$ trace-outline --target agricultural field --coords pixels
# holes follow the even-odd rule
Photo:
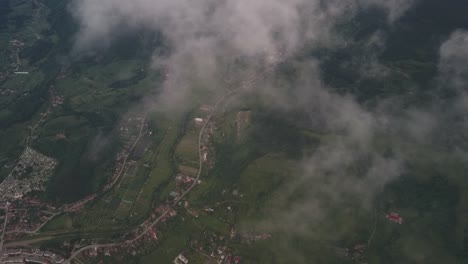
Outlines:
[[[114,186],[110,191],[99,197],[82,213],[62,216],[62,218],[72,218],[72,227],[84,229],[105,229],[133,225],[140,222],[147,217],[153,203],[153,198],[159,188],[173,176],[172,150],[178,139],[178,134],[172,131],[177,128],[177,123],[166,123],[167,127],[161,127],[154,131],[150,131],[151,127],[148,127],[139,140],[129,157],[127,162]],[[55,224],[53,220],[45,228],[50,230]],[[125,127],[132,127],[132,125],[123,126],[124,136],[129,132],[125,130]],[[139,143],[145,144],[143,151],[139,150]],[[136,155],[135,152],[142,152]],[[138,128],[133,132],[138,132]],[[57,221],[62,221],[59,217]],[[129,138],[135,138],[135,135]]]
[[[165,5],[165,1],[138,1],[48,0],[0,0],[0,263],[37,256],[36,262],[80,264],[135,263],[206,263],[237,264],[276,263],[319,264],[468,263],[468,181],[465,174],[468,167],[467,111],[468,95],[468,4],[461,0],[446,2],[435,0],[411,1],[355,1],[347,5],[333,1],[255,1],[241,8],[229,1],[202,1]]]

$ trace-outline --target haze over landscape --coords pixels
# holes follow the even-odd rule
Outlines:
[[[468,157],[468,19],[465,15],[468,4],[461,0],[445,3],[434,0],[289,0],[191,0],[5,0],[0,9],[0,181],[1,263],[148,263],[465,263],[468,259],[468,198],[466,172]]]

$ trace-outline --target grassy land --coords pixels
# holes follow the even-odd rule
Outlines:
[[[4,165],[14,160],[23,149],[17,146],[24,146],[26,136],[40,118],[40,114],[50,107],[51,91],[56,96],[64,97],[64,104],[50,108],[51,112],[38,127],[32,141],[32,146],[40,151],[58,159],[60,164],[53,176],[46,195],[40,195],[54,202],[68,202],[77,200],[99,189],[111,172],[112,166],[112,159],[118,148],[119,142],[113,142],[105,149],[106,155],[102,155],[98,160],[89,159],[89,152],[93,151],[93,141],[102,137],[112,138],[119,117],[138,103],[142,96],[152,94],[155,86],[159,81],[159,72],[148,72],[150,53],[158,41],[158,34],[152,34],[124,37],[95,58],[89,57],[71,58],[72,38],[76,28],[73,20],[67,10],[67,1],[54,0],[33,2],[5,0],[2,4],[0,34],[0,91],[4,92],[0,99],[0,147],[0,179],[8,174],[8,169],[4,169]],[[29,75],[14,75],[12,71],[28,71]],[[20,65],[15,65],[17,52]],[[23,44],[14,44],[13,40]]]
[[[88,207],[81,213],[76,215],[71,213],[74,228],[80,228],[87,229],[91,228],[100,229],[105,229],[114,226],[126,226],[140,223],[147,217],[153,202],[153,196],[154,192],[167,182],[174,174],[174,168],[172,164],[172,151],[177,141],[179,136],[177,132],[178,126],[177,122],[167,122],[158,130],[161,134],[153,134],[153,143],[145,154],[141,160],[131,161],[127,167],[120,181],[112,191],[99,198]],[[58,218],[45,227],[45,230],[53,230],[54,226],[61,227],[59,223],[64,220]]]
[[[369,262],[382,263],[457,263],[458,258],[453,256],[464,246],[464,235],[446,230],[463,230],[465,225],[463,202],[457,205],[458,198],[464,201],[466,197],[457,197],[454,183],[436,176],[449,167],[455,180],[460,178],[463,166],[452,158],[407,146],[407,155],[419,157],[408,167],[420,177],[404,176],[387,186],[381,195],[367,208],[357,204],[358,199],[353,198],[338,204],[330,202],[330,208],[318,208],[303,202],[312,197],[323,202],[331,197],[320,197],[323,178],[305,180],[303,185],[292,189],[290,183],[301,179],[300,158],[285,141],[289,136],[296,137],[292,144],[312,151],[319,144],[329,144],[340,137],[289,126],[288,130],[278,130],[274,133],[262,133],[269,122],[277,123],[279,119],[271,119],[270,115],[257,116],[254,111],[252,125],[245,129],[249,136],[241,141],[231,140],[237,136],[232,130],[235,114],[227,113],[223,118],[217,117],[219,129],[214,136],[217,154],[217,160],[212,171],[202,174],[202,184],[196,186],[187,197],[190,210],[199,213],[198,219],[181,206],[176,217],[157,226],[159,241],[156,245],[150,244],[141,249],[136,257],[125,256],[127,263],[152,263],[156,261],[169,262],[181,252],[190,257],[192,263],[208,263],[213,260],[190,247],[191,243],[202,243],[203,251],[209,253],[213,245],[206,243],[206,233],[228,238],[232,227],[239,232],[268,233],[273,236],[267,240],[247,243],[238,237],[228,243],[229,253],[242,256],[243,263],[301,263],[305,258],[315,263],[356,263],[345,256],[346,249],[358,244],[367,244],[371,234],[375,233],[370,247],[362,257]],[[185,130],[182,123],[166,122],[156,135],[159,143],[134,166],[122,180],[120,187],[85,210],[82,217],[75,215],[72,227],[81,230],[75,237],[85,236],[94,237],[83,231],[97,225],[90,218],[103,219],[99,230],[111,232],[110,227],[118,228],[147,216],[151,206],[167,198],[168,193],[176,188],[173,177],[181,163],[183,170],[189,170],[180,157],[196,150],[190,126]],[[70,227],[70,216],[61,216],[45,230],[63,230]],[[290,211],[302,213],[304,218],[313,220],[300,226],[288,221]],[[398,212],[405,217],[403,225],[394,224],[385,219],[385,212]],[[385,151],[392,140],[386,139],[375,143],[377,151]],[[137,186],[142,186],[141,195],[134,199]],[[123,197],[140,206],[136,207],[128,203],[122,203]],[[326,217],[317,223],[313,215]],[[205,212],[203,208],[212,208],[215,212]],[[213,243],[218,246],[225,245],[226,241]],[[110,263],[121,257],[106,259]],[[73,236],[63,235],[62,239],[69,239]],[[148,168],[142,165],[153,164]]]
[[[137,216],[142,217],[147,216],[153,204],[155,195],[158,196],[158,191],[171,180],[175,173],[175,169],[172,158],[173,152],[176,144],[179,139],[180,135],[181,124],[174,123],[170,123],[165,132],[165,137],[152,164],[151,171],[145,183],[141,189],[138,198],[135,203],[139,206],[134,207],[132,213]]]
[[[361,262],[374,263],[465,263],[468,258],[468,183],[466,179],[466,156],[447,154],[450,150],[387,138],[382,134],[374,143],[375,152],[383,155],[395,155],[395,149],[408,160],[403,173],[370,198],[371,202],[364,206],[357,201],[361,197],[341,196],[340,189],[329,188],[327,177],[304,178],[298,164],[314,153],[316,147],[340,140],[340,136],[310,130],[297,114],[271,110],[266,99],[258,104],[253,97],[242,104],[242,109],[227,105],[215,118],[219,129],[212,139],[217,154],[214,169],[202,173],[202,182],[186,197],[191,210],[200,213],[197,219],[183,207],[179,208],[177,217],[157,227],[161,234],[159,245],[147,244],[137,256],[146,255],[140,259],[125,256],[123,263],[170,263],[177,254],[184,252],[193,263],[210,263],[211,259],[190,248],[190,242],[199,241],[207,252],[214,251],[218,245],[227,245],[231,253],[242,256],[242,263],[357,263],[342,254],[357,244],[367,244],[371,234],[375,235]],[[34,148],[60,160],[60,164],[49,188],[48,199],[58,202],[76,200],[99,189],[113,172],[114,157],[122,142],[117,135],[119,117],[152,91],[160,81],[158,73],[150,73],[149,60],[151,53],[160,41],[156,35],[140,33],[123,38],[105,52],[89,58],[68,58],[74,26],[66,16],[67,1],[49,0],[39,12],[29,1],[5,1],[1,4],[10,6],[0,10],[0,71],[6,78],[0,81],[0,88],[6,91],[0,98],[0,179],[9,173],[10,165],[22,151],[30,129],[50,106],[50,91],[65,98],[64,104],[53,108],[47,119],[37,127],[32,143]],[[116,188],[100,197],[81,212],[62,215],[48,224],[43,233],[32,237],[38,239],[60,241],[83,238],[106,240],[132,227],[148,217],[152,207],[167,199],[168,193],[176,188],[173,175],[178,171],[194,176],[198,166],[197,139],[199,130],[190,121],[178,116],[169,118],[153,118],[155,135],[147,138],[149,151],[129,167]],[[426,101],[436,67],[436,61],[431,61],[428,49],[421,48],[436,39],[445,39],[446,23],[426,29],[441,17],[429,12],[422,12],[428,15],[413,27],[404,26],[406,32],[392,32],[406,45],[387,43],[394,51],[416,55],[416,59],[392,55],[392,61],[382,62],[389,72],[381,81],[362,76],[342,62],[354,59],[362,42],[356,40],[343,50],[322,50],[318,56],[323,72],[323,82],[340,93],[350,93],[369,107],[382,97],[399,96],[410,106]],[[272,239],[247,243],[238,238],[226,243],[232,227],[241,232],[269,232]],[[240,110],[252,110],[250,124],[241,126],[242,138],[237,133],[236,118]],[[390,222],[384,217],[387,212],[397,212],[404,216],[404,224],[398,225]],[[278,72],[292,80],[299,63],[294,62]],[[18,52],[20,65],[15,66],[17,49],[9,42],[14,38],[25,44]],[[202,103],[208,97],[204,89],[197,89],[193,100]],[[359,179],[361,173],[351,166],[342,177]],[[415,32],[427,33],[434,30],[440,32],[438,36],[420,37]],[[110,139],[94,156],[96,144],[103,139]],[[224,237],[222,242],[205,237],[207,233]],[[13,76],[13,70],[30,71],[29,75]],[[460,143],[455,152],[463,152],[465,146]],[[120,263],[109,257],[106,263]],[[326,187],[328,192],[337,195],[322,195]],[[205,207],[211,208],[215,212],[204,212]],[[366,195],[367,186],[360,186]],[[441,89],[433,94],[448,92]],[[383,58],[392,53],[386,50]]]
[[[180,166],[182,166],[194,168],[198,168],[199,164],[198,149],[198,137],[201,126],[197,126],[191,121],[190,121],[187,128],[185,133],[178,145],[175,151],[175,159]]]

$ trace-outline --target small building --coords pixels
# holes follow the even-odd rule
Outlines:
[[[202,125],[204,123],[204,119],[202,118],[194,118],[194,121],[196,125]]]
[[[186,264],[190,262],[189,261],[184,255],[180,254],[179,254],[177,258],[177,259]]]
[[[171,208],[170,207],[168,213],[170,217],[173,217],[177,215],[177,212]]]
[[[395,223],[402,224],[403,220],[403,218],[396,213],[390,213],[386,215],[386,218]]]
[[[158,242],[158,238],[156,234],[152,228],[151,227],[148,231],[149,234],[152,240],[156,242],[157,240]]]
[[[98,255],[98,252],[97,247],[94,247],[90,249],[89,252],[89,256],[90,256],[94,257]]]

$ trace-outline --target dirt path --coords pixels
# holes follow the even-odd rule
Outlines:
[[[4,209],[5,209],[5,217],[2,233],[0,241],[0,252],[4,251],[3,250],[4,238],[4,234],[5,236],[7,226],[8,218],[8,212],[9,208],[8,207],[8,203]]]

